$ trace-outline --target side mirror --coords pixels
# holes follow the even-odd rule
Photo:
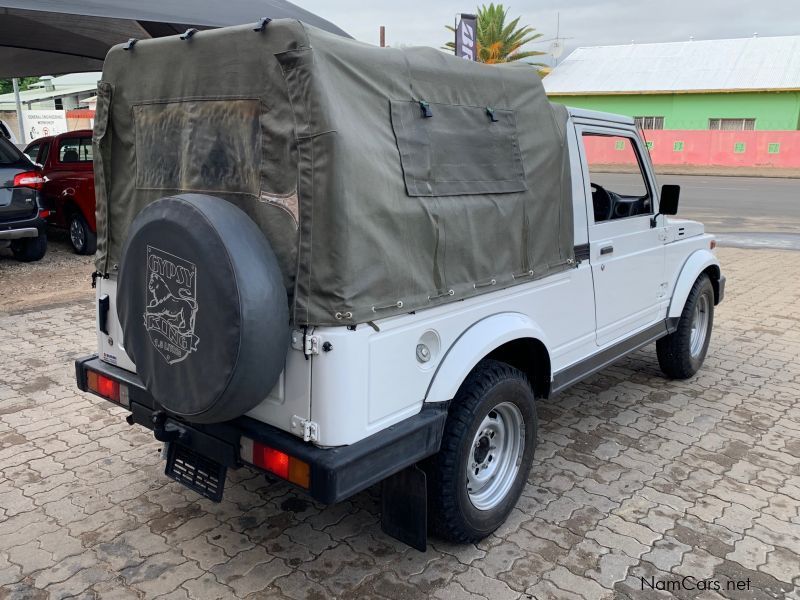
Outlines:
[[[666,184],[662,186],[659,201],[659,213],[665,215],[673,215],[677,214],[680,194],[680,186],[673,184]]]
[[[680,194],[680,186],[673,184],[664,184],[661,189],[659,200],[659,212],[654,215],[651,219],[651,227],[655,227],[657,223],[657,217],[660,215],[673,215],[677,214]]]

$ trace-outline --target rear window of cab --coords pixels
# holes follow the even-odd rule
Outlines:
[[[82,163],[91,162],[93,158],[92,151],[92,141],[91,137],[82,137],[78,138],[68,138],[60,140],[58,150],[59,162],[64,163]]]

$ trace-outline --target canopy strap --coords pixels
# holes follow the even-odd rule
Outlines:
[[[98,271],[96,271],[91,274],[91,279],[92,283],[91,286],[93,289],[96,288],[96,282],[98,278],[103,279],[109,279],[110,277],[111,276],[107,273],[102,273]]]
[[[420,100],[419,103],[422,113],[423,118],[432,118],[433,114],[429,103],[423,100]]]
[[[259,21],[255,28],[253,30],[256,32],[263,32],[266,28],[266,26],[270,23],[272,19],[268,17],[262,17]]]

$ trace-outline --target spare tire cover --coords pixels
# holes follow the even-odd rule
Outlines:
[[[219,198],[194,193],[159,199],[142,210],[130,226],[123,250],[117,288],[117,311],[123,331],[124,346],[149,392],[167,411],[193,422],[208,423],[227,421],[247,412],[268,396],[284,367],[290,337],[287,295],[275,255],[261,231],[242,210]]]

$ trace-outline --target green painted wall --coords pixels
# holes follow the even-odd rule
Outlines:
[[[664,129],[708,129],[708,119],[713,118],[756,118],[756,130],[800,130],[800,92],[731,92],[727,93],[686,94],[658,94],[571,96],[550,95],[551,100],[571,106],[634,116],[664,116]]]

